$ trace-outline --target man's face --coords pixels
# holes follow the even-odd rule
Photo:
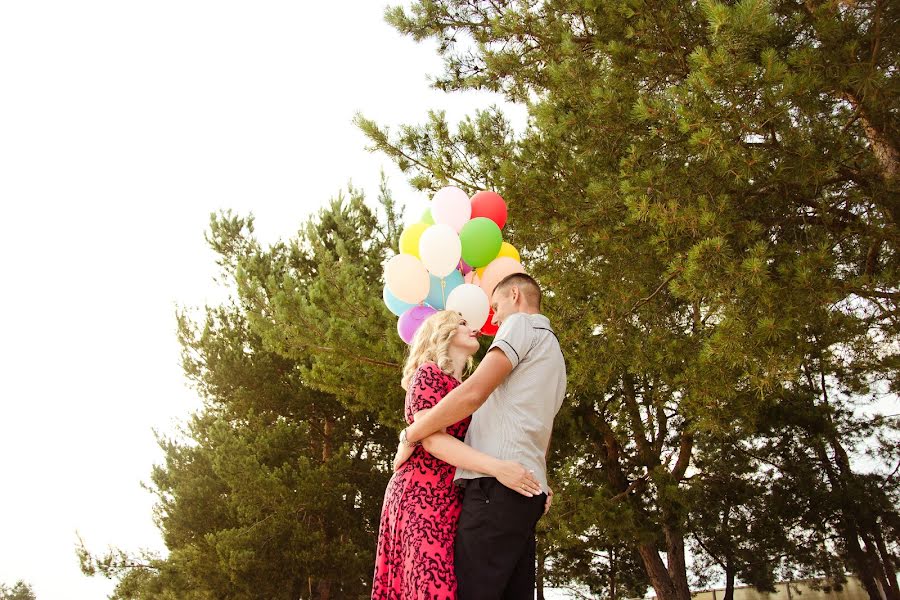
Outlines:
[[[515,303],[513,299],[513,291],[519,292],[515,286],[511,286],[505,289],[497,290],[492,294],[491,301],[491,308],[494,313],[492,324],[499,327],[502,323],[504,319],[515,312]]]

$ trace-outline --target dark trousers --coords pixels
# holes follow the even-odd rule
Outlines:
[[[458,600],[534,600],[536,554],[535,547],[535,527],[543,512],[546,494],[528,498],[505,487],[494,478],[479,478],[467,481],[455,544],[455,569],[458,586]]]

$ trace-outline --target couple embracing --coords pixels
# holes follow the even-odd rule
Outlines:
[[[503,279],[492,292],[491,305],[499,329],[482,363],[463,383],[461,377],[479,348],[477,325],[466,323],[456,311],[441,311],[428,318],[415,334],[401,379],[406,390],[405,417],[409,426],[401,432],[393,475],[386,490],[380,525],[372,598],[391,600],[424,599],[434,600],[533,599],[535,582],[535,527],[540,517],[549,509],[552,493],[547,483],[546,462],[554,418],[565,396],[566,376],[563,354],[548,319],[540,313],[541,289],[529,275],[518,273]]]

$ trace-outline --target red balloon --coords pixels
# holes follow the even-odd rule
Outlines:
[[[494,314],[493,310],[489,309],[489,313],[487,319],[485,323],[480,330],[481,333],[490,336],[494,336],[498,330],[498,326],[492,324]]]
[[[508,216],[506,203],[500,195],[491,191],[478,191],[471,199],[472,210],[471,214],[471,218],[484,217],[491,219],[502,229],[506,222]]]

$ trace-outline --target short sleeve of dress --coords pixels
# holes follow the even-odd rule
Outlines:
[[[411,416],[419,411],[432,408],[443,395],[443,372],[434,363],[425,363],[418,368],[414,375],[407,398],[407,413]]]
[[[516,313],[504,320],[488,350],[495,348],[502,350],[515,368],[524,357],[531,347],[533,332],[526,316],[521,313]]]

